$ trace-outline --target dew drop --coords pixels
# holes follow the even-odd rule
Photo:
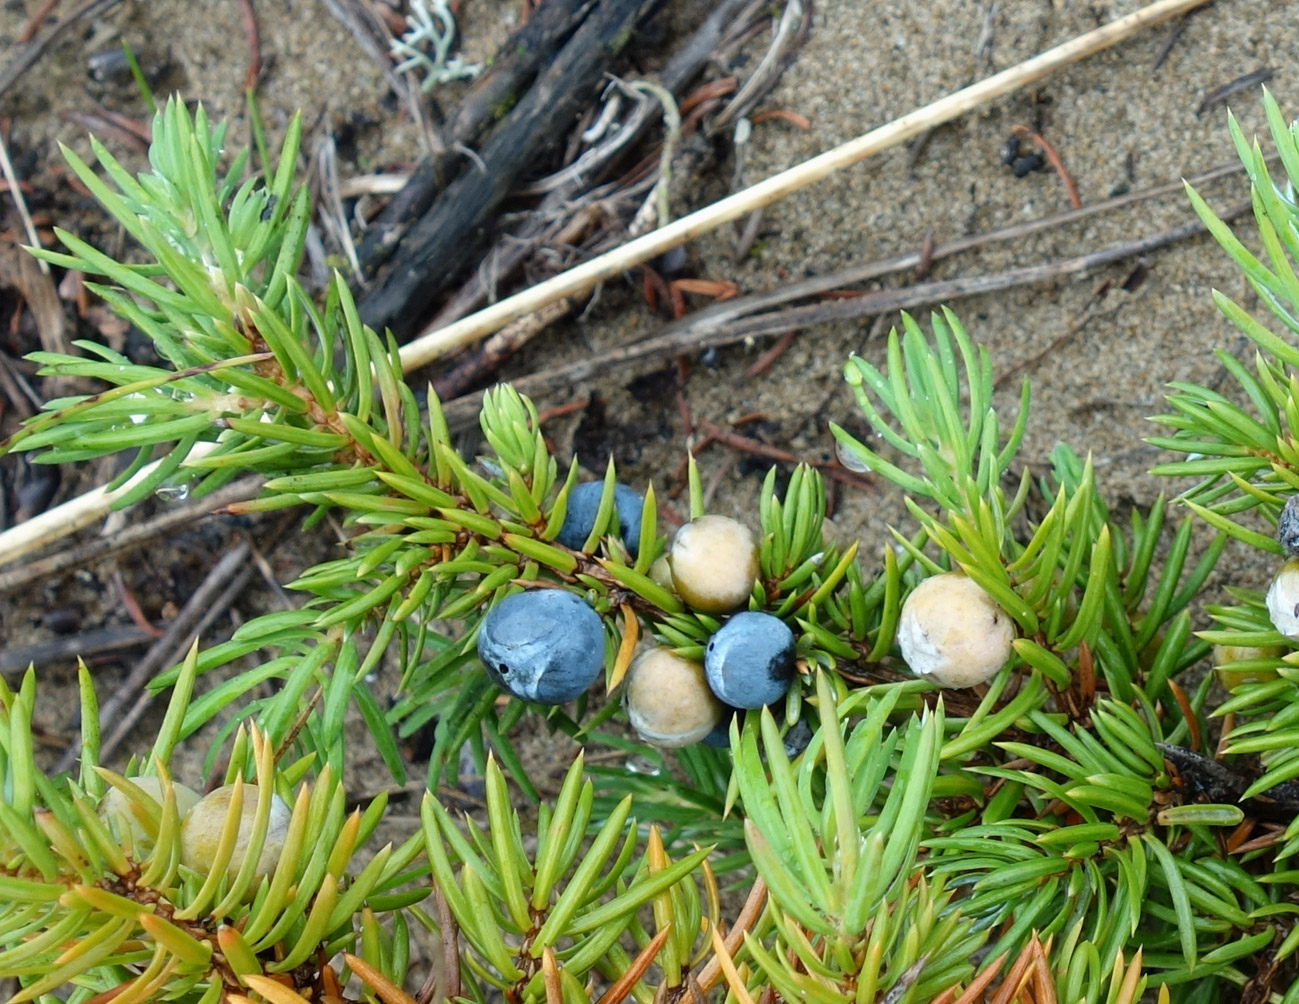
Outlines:
[[[173,503],[180,503],[189,499],[190,487],[186,482],[178,484],[164,484],[155,489],[155,496],[163,501]]]
[[[859,473],[869,473],[871,468],[843,443],[836,442],[836,455],[839,461],[847,470]]]
[[[625,762],[625,769],[629,773],[652,777],[657,777],[662,773],[658,764],[646,757],[638,755],[630,758]]]

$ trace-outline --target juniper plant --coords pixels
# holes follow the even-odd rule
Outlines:
[[[1175,385],[1158,444],[1188,455],[1159,472],[1200,479],[1185,495],[1116,518],[1098,493],[1090,460],[1061,445],[1040,480],[1017,461],[1030,405],[1025,382],[1013,424],[997,414],[990,361],[949,310],[890,334],[882,364],[851,358],[844,371],[876,448],[834,429],[842,454],[902,489],[915,526],[865,549],[828,540],[820,475],[800,465],[779,493],[774,469],[763,484],[759,509],[760,569],[748,606],[782,618],[796,633],[799,676],[783,702],[733,719],[729,749],[650,750],[606,726],[620,713],[617,691],[638,644],[648,638],[697,660],[720,620],[691,610],[649,573],[664,544],[650,487],[634,557],[618,541],[611,463],[593,529],[577,549],[556,541],[579,470],[549,453],[533,404],[505,385],[487,394],[481,416],[485,456],[459,455],[436,397],[408,385],[393,342],[362,325],[342,276],[314,299],[296,280],[311,205],[292,177],[300,126],[293,120],[275,164],[223,163],[224,129],[172,100],[156,116],[149,172],[134,177],[95,143],[96,170],[67,150],[70,166],[141,247],[144,263],[125,264],[60,231],[66,252],[33,252],[93,277],[92,289],[152,340],[162,364],[145,366],[87,340],[81,357],[36,354],[45,371],[101,381],[103,393],[55,401],[2,444],[56,464],[135,450],[122,481],[162,459],[121,504],[164,487],[200,495],[247,471],[267,479],[248,512],[304,506],[307,527],[333,511],[351,531],[348,552],[299,576],[300,608],[261,616],[152,682],[171,702],[154,750],[118,775],[99,766],[95,694],[82,671],[83,760],[76,775],[47,776],[32,751],[35,674],[0,692],[0,972],[20,980],[19,1000],[119,1001],[405,1001],[412,929],[439,927],[450,963],[421,1000],[620,1001],[803,999],[827,1004],[995,999],[1130,1004],[1157,986],[1160,1001],[1299,1001],[1294,853],[1299,844],[1293,643],[1270,624],[1261,593],[1233,589],[1235,604],[1208,607],[1215,629],[1193,631],[1193,606],[1229,537],[1274,554],[1274,538],[1243,521],[1249,509],[1272,521],[1299,484],[1299,350],[1222,296],[1218,304],[1258,347],[1253,369],[1221,354],[1248,405],[1197,386]],[[606,635],[605,686],[567,706],[544,710],[545,727],[636,756],[637,771],[574,760],[555,798],[539,797],[510,740],[528,705],[498,693],[476,662],[474,640],[484,614],[509,593],[544,586],[578,593],[601,615]],[[894,641],[903,598],[924,578],[954,569],[969,577],[1015,622],[1014,654],[986,686],[946,692],[906,671]],[[397,781],[406,780],[397,738],[437,720],[429,792],[467,743],[486,781],[486,816],[460,819],[426,793],[416,834],[363,860],[355,854],[384,816],[384,798],[345,814],[343,725],[353,707]],[[1299,135],[1264,96],[1287,181],[1274,183],[1258,148],[1232,129],[1250,173],[1265,265],[1191,193],[1196,208],[1284,326],[1299,334],[1295,179],[1299,179]],[[253,846],[232,869],[243,813],[231,809],[210,868],[187,866],[170,752],[214,722],[206,780],[237,783]],[[262,878],[253,866],[269,827],[274,793],[294,808],[277,866]],[[1211,708],[1212,674],[1195,674],[1215,645],[1232,647],[1230,700]],[[141,839],[100,817],[109,786],[126,802]],[[381,667],[398,675],[396,703],[381,708],[365,683]],[[749,890],[738,914],[723,915],[724,886]],[[689,464],[690,515],[704,513],[699,473]],[[510,785],[535,803],[526,836]],[[1226,753],[1214,757],[1209,726],[1223,717]],[[1197,519],[1218,532],[1198,547]]]

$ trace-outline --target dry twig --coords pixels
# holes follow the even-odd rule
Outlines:
[[[1195,114],[1198,119],[1206,111],[1226,101],[1233,95],[1243,90],[1252,89],[1269,81],[1274,74],[1274,69],[1264,67],[1250,73],[1245,74],[1217,88],[1206,96],[1196,110]]]
[[[80,6],[46,33],[15,54],[0,72],[0,95],[4,94],[26,71],[38,61],[51,44],[83,18],[102,15],[118,4],[121,0],[86,0]]]
[[[59,4],[60,0],[44,0],[40,8],[30,16],[26,24],[17,37],[18,43],[24,45],[29,44],[45,21]]]
[[[247,64],[243,87],[245,93],[255,90],[261,69],[259,30],[251,0],[240,0],[241,16],[248,51]]]
[[[0,565],[7,563],[89,525],[110,512],[115,501],[155,470],[161,461],[154,461],[143,468],[123,485],[112,491],[102,485],[28,520],[18,526],[0,534]],[[200,442],[186,459],[196,459],[209,453],[217,444]]]
[[[135,624],[109,626],[67,636],[21,646],[10,646],[0,649],[0,673],[20,673],[33,665],[39,667],[52,663],[73,660],[79,657],[89,661],[95,656],[135,647],[151,641],[154,635]]]
[[[129,553],[219,510],[232,503],[253,498],[259,493],[262,479],[258,477],[250,477],[230,484],[201,499],[179,508],[169,508],[146,522],[129,525],[109,536],[100,537],[66,549],[42,560],[27,563],[0,573],[0,595],[7,595],[29,587],[42,579],[81,567],[104,557]]]
[[[585,359],[519,378],[513,384],[522,393],[537,396],[619,368],[657,358],[731,344],[751,338],[827,322],[849,320],[1059,279],[1177,242],[1204,231],[1198,219],[1166,231],[1065,260],[1013,269],[987,275],[941,280],[912,286],[869,292],[855,297],[756,313],[764,307],[791,299],[779,291],[720,303],[665,327],[656,336]],[[477,420],[482,394],[474,394],[443,404],[451,428],[465,428]],[[1249,210],[1248,203],[1235,206],[1220,215],[1227,221]]]
[[[7,183],[9,193],[14,202],[23,225],[29,244],[34,247],[40,246],[40,240],[26,203],[22,188],[12,163],[4,137],[0,133],[0,172]],[[38,260],[39,269],[47,276],[51,275],[49,265],[43,260]]]
[[[1206,0],[1161,0],[954,93],[632,241],[620,247],[402,347],[403,369],[412,370],[487,336],[509,322],[561,297],[581,296],[600,283],[654,257],[875,154],[899,145],[930,128],[1021,88],[1066,65],[1111,46],[1146,27],[1199,5]]]
[[[1016,125],[1013,130],[1016,135],[1027,139],[1041,149],[1044,155],[1062,181],[1073,209],[1080,209],[1083,204],[1074,181],[1064,164],[1063,160],[1056,148],[1038,132],[1021,125]]]
[[[100,707],[101,728],[105,736],[100,753],[101,760],[106,763],[143,713],[153,696],[141,689],[163,669],[179,661],[199,634],[229,607],[254,571],[248,560],[251,549],[249,542],[243,539],[220,559],[174,619],[167,626],[163,634]],[[73,739],[55,770],[69,770],[75,762],[81,747],[79,736]],[[122,709],[134,699],[131,709],[119,719]]]

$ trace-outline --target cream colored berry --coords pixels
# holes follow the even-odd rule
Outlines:
[[[897,638],[904,659],[915,674],[932,679],[942,687],[963,688],[975,686],[992,678],[1010,657],[1016,627],[1011,619],[979,585],[961,573],[952,572],[933,576],[925,580],[910,593],[903,605],[897,631]]]
[[[1294,640],[1299,640],[1299,558],[1290,558],[1284,562],[1274,578],[1266,594],[1266,604],[1271,622],[1279,633]]]
[[[1229,690],[1246,683],[1271,681],[1278,677],[1278,671],[1275,666],[1268,668],[1244,668],[1239,664],[1264,660],[1277,660],[1287,651],[1281,646],[1266,646],[1262,647],[1226,645],[1214,645],[1212,651],[1215,674],[1222,685]]]
[[[216,789],[201,799],[184,818],[181,833],[181,859],[183,864],[203,874],[209,873],[215,863],[217,848],[228,816],[234,785],[228,785]],[[291,814],[288,805],[277,795],[272,795],[269,822],[254,874],[258,878],[271,874],[277,863],[286,838]],[[230,874],[236,874],[243,863],[253,831],[259,790],[253,785],[244,785],[241,816],[234,849],[228,868]]]
[[[133,805],[132,800],[121,788],[110,787],[100,801],[97,811],[100,818],[108,827],[113,836],[125,846],[129,840],[133,856],[138,859],[147,855],[153,846],[155,836],[146,829],[143,810]],[[162,781],[157,776],[132,776],[127,779],[161,806],[164,800]],[[185,785],[173,782],[178,817],[182,819],[200,799],[199,794]]]
[[[625,700],[630,722],[641,738],[653,745],[670,748],[682,747],[702,740],[720,721],[725,710],[708,686],[702,664],[682,657],[665,648],[650,647],[637,654],[629,671]]]
[[[656,583],[671,592],[675,594],[675,585],[673,581],[670,561],[667,554],[662,554],[651,565],[649,571],[649,577]]]
[[[680,528],[675,537],[670,553],[672,579],[678,595],[692,608],[702,613],[719,614],[732,612],[746,606],[759,572],[758,544],[751,530],[734,519],[718,515],[704,515]]]

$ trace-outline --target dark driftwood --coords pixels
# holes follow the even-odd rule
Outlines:
[[[68,636],[0,650],[0,673],[21,673],[32,665],[43,667],[50,663],[70,661],[80,657],[90,661],[96,656],[142,645],[152,641],[153,637],[146,629],[133,623],[100,628]]]
[[[371,223],[357,247],[362,273],[368,280],[389,259],[409,225],[427,211],[439,190],[472,163],[455,145],[471,144],[515,98],[526,90],[541,68],[554,57],[597,0],[546,0],[524,26],[510,36],[495,56],[491,65],[467,92],[443,131],[451,147],[419,162],[408,181]]]
[[[398,245],[395,262],[359,302],[362,319],[377,330],[390,326],[399,340],[409,336],[434,299],[461,275],[487,237],[484,224],[525,172],[535,168],[543,153],[565,135],[600,83],[611,62],[654,0],[600,0],[531,88],[494,131],[479,153],[484,165],[469,167],[436,198],[427,213],[412,227]]]
[[[537,214],[516,232],[499,236],[485,259],[484,267],[445,303],[431,323],[434,327],[462,317],[481,304],[488,294],[489,282],[481,273],[490,269],[496,282],[508,277],[527,259],[536,253],[538,244],[555,239],[564,244],[569,238],[555,236],[556,229],[549,219],[550,211],[557,211],[601,177],[608,164],[581,182],[567,182],[546,195]],[[446,401],[462,394],[498,368],[500,364],[530,338],[572,308],[567,299],[511,324],[440,371],[433,383],[439,397]],[[753,0],[722,0],[657,74],[659,82],[679,99],[706,66],[728,31],[738,22],[746,22]],[[645,116],[639,120],[633,116],[619,128],[641,132],[658,117]]]

